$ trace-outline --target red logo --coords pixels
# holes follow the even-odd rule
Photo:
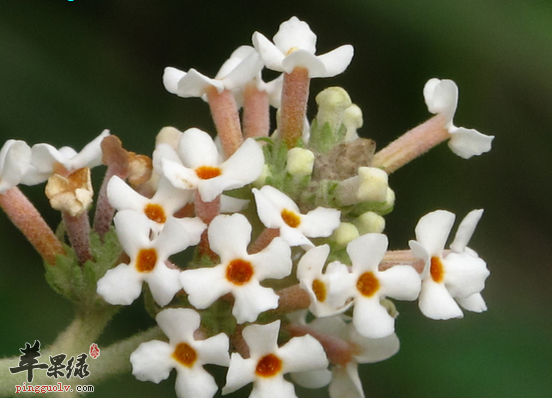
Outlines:
[[[92,343],[90,347],[90,356],[94,359],[96,359],[100,354],[100,350],[96,343]]]

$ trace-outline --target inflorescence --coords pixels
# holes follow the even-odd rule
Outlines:
[[[0,206],[44,258],[51,285],[82,308],[129,305],[144,293],[146,306],[168,339],[142,342],[129,357],[136,379],[158,383],[176,368],[176,392],[179,397],[210,398],[219,390],[214,378],[203,367],[206,363],[228,368],[223,395],[253,382],[251,397],[295,397],[293,382],[309,388],[328,386],[330,397],[364,397],[357,365],[385,360],[400,350],[395,330],[396,311],[393,300],[417,301],[422,314],[433,319],[461,318],[464,310],[479,312],[487,310],[481,292],[489,272],[484,261],[467,245],[483,212],[475,209],[462,220],[448,249],[444,249],[456,216],[442,209],[422,216],[415,229],[415,239],[409,242],[410,250],[389,251],[384,216],[393,210],[395,196],[387,181],[391,173],[445,140],[453,152],[466,159],[490,150],[493,137],[452,124],[459,90],[452,80],[430,79],[422,90],[432,118],[377,152],[373,141],[356,133],[362,125],[362,113],[343,88],[329,87],[316,96],[318,111],[311,123],[306,117],[310,78],[335,76],[345,71],[353,56],[353,46],[344,45],[323,55],[316,55],[316,36],[306,23],[294,17],[282,24],[272,41],[255,31],[251,46],[240,46],[212,79],[191,68],[187,73],[168,66],[162,80],[168,91],[181,97],[200,97],[209,104],[218,137],[194,127],[183,132],[167,126],[158,133],[152,158],[126,151],[118,138],[105,130],[79,153],[68,147],[57,149],[47,144],[28,145],[20,140],[8,140],[0,151]],[[63,227],[54,234],[16,185],[33,185],[46,182],[46,194],[52,206],[62,213]],[[108,167],[96,201],[92,225],[89,215],[94,199],[89,169],[103,164]],[[264,67],[282,74],[266,84],[261,75]],[[76,282],[68,276],[85,269],[94,271]],[[270,108],[276,108],[277,129],[270,131]],[[188,249],[188,261],[170,257]],[[101,254],[108,241],[113,255]]]

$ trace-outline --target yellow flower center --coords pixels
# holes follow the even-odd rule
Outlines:
[[[430,274],[433,280],[437,283],[441,283],[443,281],[445,270],[444,272],[444,267],[440,258],[441,257],[432,257],[431,259],[430,270]]]
[[[160,205],[156,204],[147,204],[144,209],[144,213],[149,219],[158,223],[165,223],[166,219],[166,216],[164,210]]]
[[[375,275],[371,272],[364,272],[359,278],[357,282],[357,288],[359,292],[363,295],[367,297],[371,297],[378,291],[380,286],[379,281]]]
[[[142,249],[140,250],[136,259],[136,267],[139,272],[151,272],[154,268],[156,264],[157,260],[157,254],[155,248],[149,249]]]
[[[300,217],[294,212],[287,209],[283,209],[281,213],[281,216],[284,222],[289,226],[293,228],[297,228],[300,225],[301,221]]]
[[[282,362],[276,355],[272,354],[268,354],[259,360],[255,372],[258,376],[265,377],[271,377],[277,375],[281,371],[282,367]]]
[[[211,166],[202,166],[196,169],[195,168],[196,175],[201,179],[206,180],[214,178],[222,174],[222,172],[220,168]]]
[[[192,367],[195,362],[197,358],[197,354],[195,350],[186,343],[179,343],[176,348],[172,355],[172,357],[185,366]]]
[[[226,278],[231,282],[237,285],[242,285],[246,283],[250,280],[254,273],[252,265],[247,261],[240,259],[235,259],[229,263],[226,269]]]

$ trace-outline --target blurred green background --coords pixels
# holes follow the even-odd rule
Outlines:
[[[183,99],[165,92],[161,79],[164,67],[195,68],[212,77],[236,46],[249,43],[255,29],[272,38],[281,22],[294,15],[308,22],[318,37],[319,54],[346,43],[355,45],[355,58],[343,76],[312,81],[312,97],[325,86],[342,85],[364,112],[363,135],[374,139],[381,148],[402,133],[429,118],[421,91],[430,77],[451,78],[460,86],[460,99],[455,124],[496,136],[491,153],[467,161],[457,157],[443,145],[390,176],[390,183],[397,193],[396,210],[387,217],[391,248],[405,248],[421,215],[441,207],[456,213],[459,219],[473,208],[485,208],[485,214],[470,244],[487,262],[491,272],[484,295],[490,310],[483,314],[466,313],[465,319],[439,322],[423,318],[415,303],[397,303],[401,313],[395,325],[402,344],[399,354],[385,362],[360,367],[365,389],[369,397],[552,397],[552,250],[551,241],[552,203],[550,170],[552,166],[552,3],[547,0],[384,1],[378,0],[183,1],[78,0],[9,0],[0,2],[0,142],[13,138],[79,149],[105,128],[120,137],[128,150],[150,154],[156,132],[168,124],[183,130],[195,126],[214,132],[207,105],[197,99]],[[44,346],[71,322],[72,307],[46,285],[39,257],[2,213],[0,217],[0,356],[15,356],[24,342],[40,339]],[[94,396],[174,396],[174,377],[158,385],[137,381],[130,375],[97,385]],[[118,314],[99,343],[100,347],[152,324],[138,302]],[[60,216],[49,208],[40,187],[23,187],[54,227]],[[300,390],[300,396],[327,397],[324,390]]]

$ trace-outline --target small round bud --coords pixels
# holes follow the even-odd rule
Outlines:
[[[342,123],[346,129],[345,142],[349,142],[353,141],[359,137],[357,133],[358,128],[362,127],[363,123],[363,117],[362,110],[355,104],[353,104],[344,110]]]
[[[339,248],[343,248],[347,246],[348,243],[360,236],[359,232],[353,223],[341,222],[337,229],[335,229],[330,238],[332,240],[337,244]]]
[[[366,201],[381,202],[386,202],[388,185],[388,176],[386,172],[378,168],[370,167],[359,167],[358,174],[360,180],[358,190],[356,194],[357,199],[362,202]]]
[[[169,145],[177,151],[180,138],[182,134],[179,130],[173,127],[168,126],[161,129],[156,137],[156,146],[163,143]]]
[[[290,174],[295,177],[303,177],[312,174],[314,163],[315,157],[313,152],[309,150],[301,148],[295,147],[288,151],[287,158],[286,171]]]
[[[342,87],[328,87],[316,96],[316,101],[318,106],[317,121],[318,125],[322,126],[326,123],[330,124],[332,130],[337,130],[342,122],[344,110],[351,106],[352,103],[349,95]]]
[[[368,233],[380,233],[384,231],[385,225],[385,219],[380,215],[374,212],[369,211],[362,214],[356,219],[354,220],[354,224],[358,230],[361,236]]]

